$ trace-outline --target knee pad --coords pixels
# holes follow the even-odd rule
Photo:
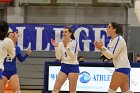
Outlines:
[[[116,91],[109,88],[108,91],[108,93],[116,93]]]
[[[53,88],[52,93],[58,93],[60,92],[56,89],[54,89]]]
[[[21,91],[19,90],[17,91],[13,92],[15,93],[21,93]]]
[[[127,91],[121,93],[134,93],[134,92],[129,90]]]

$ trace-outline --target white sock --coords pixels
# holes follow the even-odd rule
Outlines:
[[[21,91],[19,90],[17,91],[13,92],[15,93],[21,93]]]
[[[108,93],[116,93],[116,91],[109,88],[108,91]]]
[[[58,93],[60,92],[56,89],[54,89],[53,88],[52,93]]]

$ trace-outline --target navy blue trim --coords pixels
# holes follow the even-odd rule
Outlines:
[[[3,77],[2,72],[3,72],[0,68],[0,80],[2,80],[2,75]]]
[[[129,76],[130,72],[131,69],[129,68],[119,68],[114,70],[117,72],[123,73]]]
[[[76,53],[77,46],[77,42],[76,40],[76,45],[74,53]]]
[[[116,48],[120,39],[119,35],[118,34],[118,39],[116,43],[115,47],[113,51],[113,55],[114,53]]]

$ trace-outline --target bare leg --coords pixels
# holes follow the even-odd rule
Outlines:
[[[123,74],[122,77],[123,77],[123,81],[121,85],[120,86],[122,92],[130,90],[129,89],[129,79],[127,75],[125,74]]]
[[[60,70],[57,78],[55,82],[54,88],[52,92],[53,93],[58,93],[60,90],[62,86],[66,80],[67,79],[67,75],[61,71]]]
[[[133,93],[133,92],[129,90],[129,79],[128,75],[124,74],[123,76],[122,74],[123,79],[124,79],[120,87],[122,92],[123,93]]]
[[[2,79],[0,79],[0,93],[4,93],[4,84]]]
[[[117,87],[120,87],[123,81],[123,73],[118,72],[114,72],[112,76],[112,78],[110,83],[110,87],[109,88],[115,91],[119,88]]]
[[[17,74],[15,74],[11,76],[10,81],[11,84],[15,93],[20,93],[20,87],[19,78]]]
[[[79,73],[69,73],[68,77],[69,81],[69,87],[70,93],[76,93],[77,80],[78,80]]]
[[[7,77],[3,76],[2,78],[3,78],[4,90],[6,89],[6,84],[7,86],[8,81]]]

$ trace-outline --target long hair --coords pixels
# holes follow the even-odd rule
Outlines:
[[[69,27],[64,27],[64,29],[68,29],[69,33],[71,33],[71,34],[70,38],[74,40],[75,40],[74,34],[71,28]]]
[[[116,33],[120,35],[123,35],[122,27],[117,23],[115,22],[111,22],[112,27],[115,29],[116,29]]]
[[[7,35],[9,28],[8,23],[5,21],[0,21],[0,40],[4,40],[4,39]]]

